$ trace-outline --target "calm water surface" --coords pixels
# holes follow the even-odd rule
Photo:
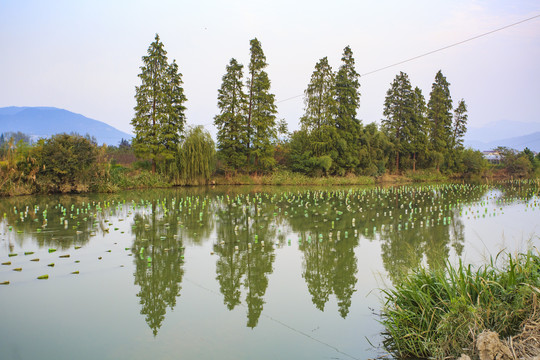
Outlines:
[[[422,264],[435,268],[447,261],[480,264],[501,251],[523,251],[540,243],[540,202],[538,185],[451,185],[376,187],[293,188],[282,187],[189,189],[134,191],[108,195],[18,197],[0,200],[0,284],[0,349],[0,359],[366,359],[383,355],[377,313],[381,305],[379,289],[398,282],[402,274]],[[36,279],[47,274],[47,280]]]

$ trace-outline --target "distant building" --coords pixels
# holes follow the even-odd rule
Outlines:
[[[483,151],[483,157],[491,163],[494,164],[499,164],[501,160],[501,156],[499,152],[494,150],[491,150],[487,151]]]

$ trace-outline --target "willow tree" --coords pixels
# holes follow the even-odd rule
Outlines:
[[[208,131],[204,130],[202,126],[196,126],[187,130],[185,139],[181,147],[181,156],[182,162],[181,166],[184,179],[187,183],[194,184],[207,183],[211,176],[215,153],[215,145]]]
[[[214,123],[217,128],[217,145],[220,156],[226,164],[227,168],[235,171],[245,165],[246,161],[246,151],[245,147],[248,139],[246,132],[247,119],[246,115],[247,97],[242,88],[243,67],[234,57],[226,68],[226,73],[223,77],[221,87],[218,91],[218,106],[220,113],[214,117]]]
[[[186,98],[183,91],[181,75],[178,71],[178,65],[173,61],[170,65],[167,61],[166,51],[157,33],[154,41],[150,44],[146,56],[142,57],[143,63],[139,76],[142,85],[136,87],[135,99],[137,103],[134,109],[136,113],[130,124],[134,127],[135,137],[133,141],[133,148],[138,157],[152,160],[152,171],[156,172],[156,162],[173,159],[176,154],[177,147],[180,142],[185,122],[184,105]]]

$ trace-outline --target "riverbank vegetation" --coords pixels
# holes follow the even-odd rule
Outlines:
[[[122,140],[118,146],[98,146],[90,136],[60,134],[33,142],[24,134],[0,134],[0,195],[64,192],[109,191],[132,188],[185,185],[220,184],[359,185],[380,182],[400,183],[405,182],[441,181],[455,178],[510,177],[520,178],[540,175],[540,156],[527,149],[521,153],[501,147],[499,164],[490,164],[479,151],[464,148],[463,141],[468,119],[466,103],[462,98],[454,109],[448,81],[441,71],[437,72],[427,102],[420,88],[412,85],[407,73],[401,72],[396,76],[386,94],[381,124],[364,122],[356,116],[360,105],[360,84],[351,47],[345,47],[338,70],[334,71],[326,56],[317,62],[304,94],[304,113],[300,119],[301,129],[289,133],[285,120],[276,118],[277,108],[269,77],[265,69],[268,65],[260,42],[255,38],[250,41],[250,59],[244,77],[244,67],[233,57],[227,65],[217,97],[218,113],[215,118],[217,144],[201,126],[192,127],[186,126],[185,105],[188,97],[184,94],[182,75],[175,60],[169,61],[163,44],[157,34],[142,61],[140,83],[135,92],[135,115],[131,122],[135,135],[132,141]]]
[[[487,264],[478,268],[460,263],[456,266],[448,264],[444,267],[436,270],[421,268],[403,277],[392,289],[384,290],[384,304],[381,315],[381,321],[384,326],[384,347],[398,358],[432,358],[439,359],[456,358],[465,353],[473,358],[477,357],[479,345],[475,347],[478,335],[487,330],[494,332],[507,341],[507,346],[515,355],[507,359],[533,357],[539,354],[529,352],[538,349],[540,326],[538,298],[540,294],[540,255],[536,250],[512,256],[499,254]],[[535,342],[532,347],[519,341],[531,341]],[[522,336],[524,331],[530,332],[528,337]],[[532,338],[531,331],[536,334],[536,338]]]

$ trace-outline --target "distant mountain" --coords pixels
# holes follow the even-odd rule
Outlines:
[[[469,127],[465,136],[465,146],[480,150],[491,150],[498,146],[504,146],[518,150],[522,150],[526,147],[536,152],[540,152],[540,123],[528,123],[504,120],[487,124],[481,127]]]
[[[88,118],[82,115],[78,114],[62,109],[51,107],[5,107],[0,109],[0,133],[19,131],[29,135],[33,138],[48,137],[54,134],[61,133],[77,133],[83,135],[88,134],[95,137],[99,144],[118,145],[121,139],[131,139],[132,135],[121,131],[100,121]]]
[[[491,150],[499,146],[504,146],[513,149],[521,151],[526,147],[535,152],[540,152],[540,131],[531,134],[515,137],[496,140],[489,142],[485,142],[470,140],[465,140],[465,146],[480,150]]]
[[[489,143],[498,140],[519,137],[519,136],[528,135],[540,131],[540,122],[535,122],[529,123],[506,120],[502,120],[500,121],[492,122],[480,127],[469,127],[465,136],[465,139],[469,141],[479,141],[485,143]]]

